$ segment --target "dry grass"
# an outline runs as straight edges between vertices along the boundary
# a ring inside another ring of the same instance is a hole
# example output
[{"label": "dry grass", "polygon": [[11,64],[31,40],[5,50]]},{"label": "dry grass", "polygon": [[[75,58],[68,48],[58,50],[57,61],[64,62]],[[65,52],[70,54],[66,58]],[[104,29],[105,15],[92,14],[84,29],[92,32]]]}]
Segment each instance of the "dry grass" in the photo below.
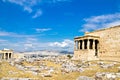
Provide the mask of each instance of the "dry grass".
[{"label": "dry grass", "polygon": [[4,77],[8,77],[21,78],[38,78],[38,77],[33,75],[33,74],[28,72],[24,72],[20,70],[19,70],[15,67],[8,64],[10,63],[6,62],[2,62],[0,65],[0,78]]},{"label": "dry grass", "polygon": [[61,66],[60,64],[56,64],[50,61],[45,61],[45,63],[48,67],[52,66],[58,68],[62,67]]},{"label": "dry grass", "polygon": [[[22,72],[24,71],[19,70],[15,67],[10,65],[6,62],[2,62],[2,64],[0,64],[0,78],[5,77],[16,77],[21,78],[19,77],[24,78],[40,78],[37,80],[76,80],[77,77],[82,76],[86,76],[93,77],[96,73],[97,72],[118,72],[118,68],[116,68],[120,66],[120,63],[116,64],[114,67],[106,69],[101,68],[99,65],[93,66],[89,66],[88,69],[87,67],[85,71],[80,73],[81,72],[75,72],[67,73],[63,74],[60,69],[61,65],[60,64],[56,64],[52,62],[48,61],[44,61],[45,64],[49,67],[51,66],[55,68],[58,68],[56,72],[57,73],[52,73],[52,77],[41,77],[41,76],[40,74],[36,76],[31,73],[27,72]],[[26,66],[32,65],[32,63],[24,62],[22,63]],[[100,61],[92,61],[91,64],[98,64],[96,63]],[[110,64],[114,62],[104,61],[104,63],[107,63]],[[9,74],[10,71],[16,72],[16,74]],[[116,79],[119,80],[120,80],[120,79]]]},{"label": "dry grass", "polygon": [[33,66],[33,65],[26,61],[24,61],[23,60],[22,65],[27,66]]}]

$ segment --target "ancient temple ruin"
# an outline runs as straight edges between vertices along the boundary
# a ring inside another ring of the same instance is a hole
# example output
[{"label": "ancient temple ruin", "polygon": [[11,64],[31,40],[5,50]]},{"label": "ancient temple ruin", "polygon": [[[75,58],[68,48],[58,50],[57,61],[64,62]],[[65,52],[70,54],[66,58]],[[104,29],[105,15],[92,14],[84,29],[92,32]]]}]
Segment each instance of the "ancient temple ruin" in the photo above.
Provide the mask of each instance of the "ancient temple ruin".
[{"label": "ancient temple ruin", "polygon": [[0,60],[9,60],[13,58],[13,50],[7,49],[2,49],[4,50],[0,50]]},{"label": "ancient temple ruin", "polygon": [[98,30],[91,32],[86,32],[84,36],[74,38],[74,55],[73,59],[80,60],[88,60],[86,61],[93,60],[111,60],[120,61],[120,26],[115,26],[113,27],[112,27],[104,29]]}]

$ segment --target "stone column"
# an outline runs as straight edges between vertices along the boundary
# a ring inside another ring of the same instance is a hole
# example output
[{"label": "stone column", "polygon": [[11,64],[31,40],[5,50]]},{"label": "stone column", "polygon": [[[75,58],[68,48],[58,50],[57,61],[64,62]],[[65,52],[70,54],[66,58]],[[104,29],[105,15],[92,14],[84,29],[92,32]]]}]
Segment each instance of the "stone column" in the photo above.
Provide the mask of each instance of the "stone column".
[{"label": "stone column", "polygon": [[6,56],[4,52],[3,54],[3,58],[5,61]]},{"label": "stone column", "polygon": [[88,38],[87,43],[87,48],[88,50],[90,46],[90,42]]},{"label": "stone column", "polygon": [[78,51],[80,48],[80,41],[78,41]]},{"label": "stone column", "polygon": [[82,49],[84,49],[85,43],[84,45],[84,40],[82,40]]},{"label": "stone column", "polygon": [[78,50],[78,41],[76,41],[76,50]]},{"label": "stone column", "polygon": [[9,59],[9,54],[8,52],[7,59]]},{"label": "stone column", "polygon": [[93,42],[92,49],[95,49],[95,40],[93,38]]}]

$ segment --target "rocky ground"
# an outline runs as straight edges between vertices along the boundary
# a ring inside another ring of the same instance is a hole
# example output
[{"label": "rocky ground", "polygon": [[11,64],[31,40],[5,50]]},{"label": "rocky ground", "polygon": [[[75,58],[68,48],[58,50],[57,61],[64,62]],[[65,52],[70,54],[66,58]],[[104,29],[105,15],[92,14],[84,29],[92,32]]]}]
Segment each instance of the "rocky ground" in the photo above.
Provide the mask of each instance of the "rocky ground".
[{"label": "rocky ground", "polygon": [[68,58],[54,57],[47,57],[43,58],[38,58],[24,59],[8,61],[4,61],[0,62],[0,80],[120,80],[120,64],[119,62],[109,61],[91,61],[87,62],[83,61],[72,61],[72,60]]}]

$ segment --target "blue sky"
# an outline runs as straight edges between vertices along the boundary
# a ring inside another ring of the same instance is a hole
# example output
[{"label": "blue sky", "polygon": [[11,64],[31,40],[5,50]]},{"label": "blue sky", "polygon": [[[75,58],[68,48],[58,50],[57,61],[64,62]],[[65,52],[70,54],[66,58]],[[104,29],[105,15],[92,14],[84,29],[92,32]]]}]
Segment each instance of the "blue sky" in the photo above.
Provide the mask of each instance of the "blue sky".
[{"label": "blue sky", "polygon": [[120,24],[120,0],[0,0],[0,49],[6,48],[13,49],[16,51],[45,50],[64,50],[73,51],[73,45],[74,43],[73,38],[77,36],[81,36],[84,35],[84,32],[89,31],[91,31],[107,27],[109,27]]}]

